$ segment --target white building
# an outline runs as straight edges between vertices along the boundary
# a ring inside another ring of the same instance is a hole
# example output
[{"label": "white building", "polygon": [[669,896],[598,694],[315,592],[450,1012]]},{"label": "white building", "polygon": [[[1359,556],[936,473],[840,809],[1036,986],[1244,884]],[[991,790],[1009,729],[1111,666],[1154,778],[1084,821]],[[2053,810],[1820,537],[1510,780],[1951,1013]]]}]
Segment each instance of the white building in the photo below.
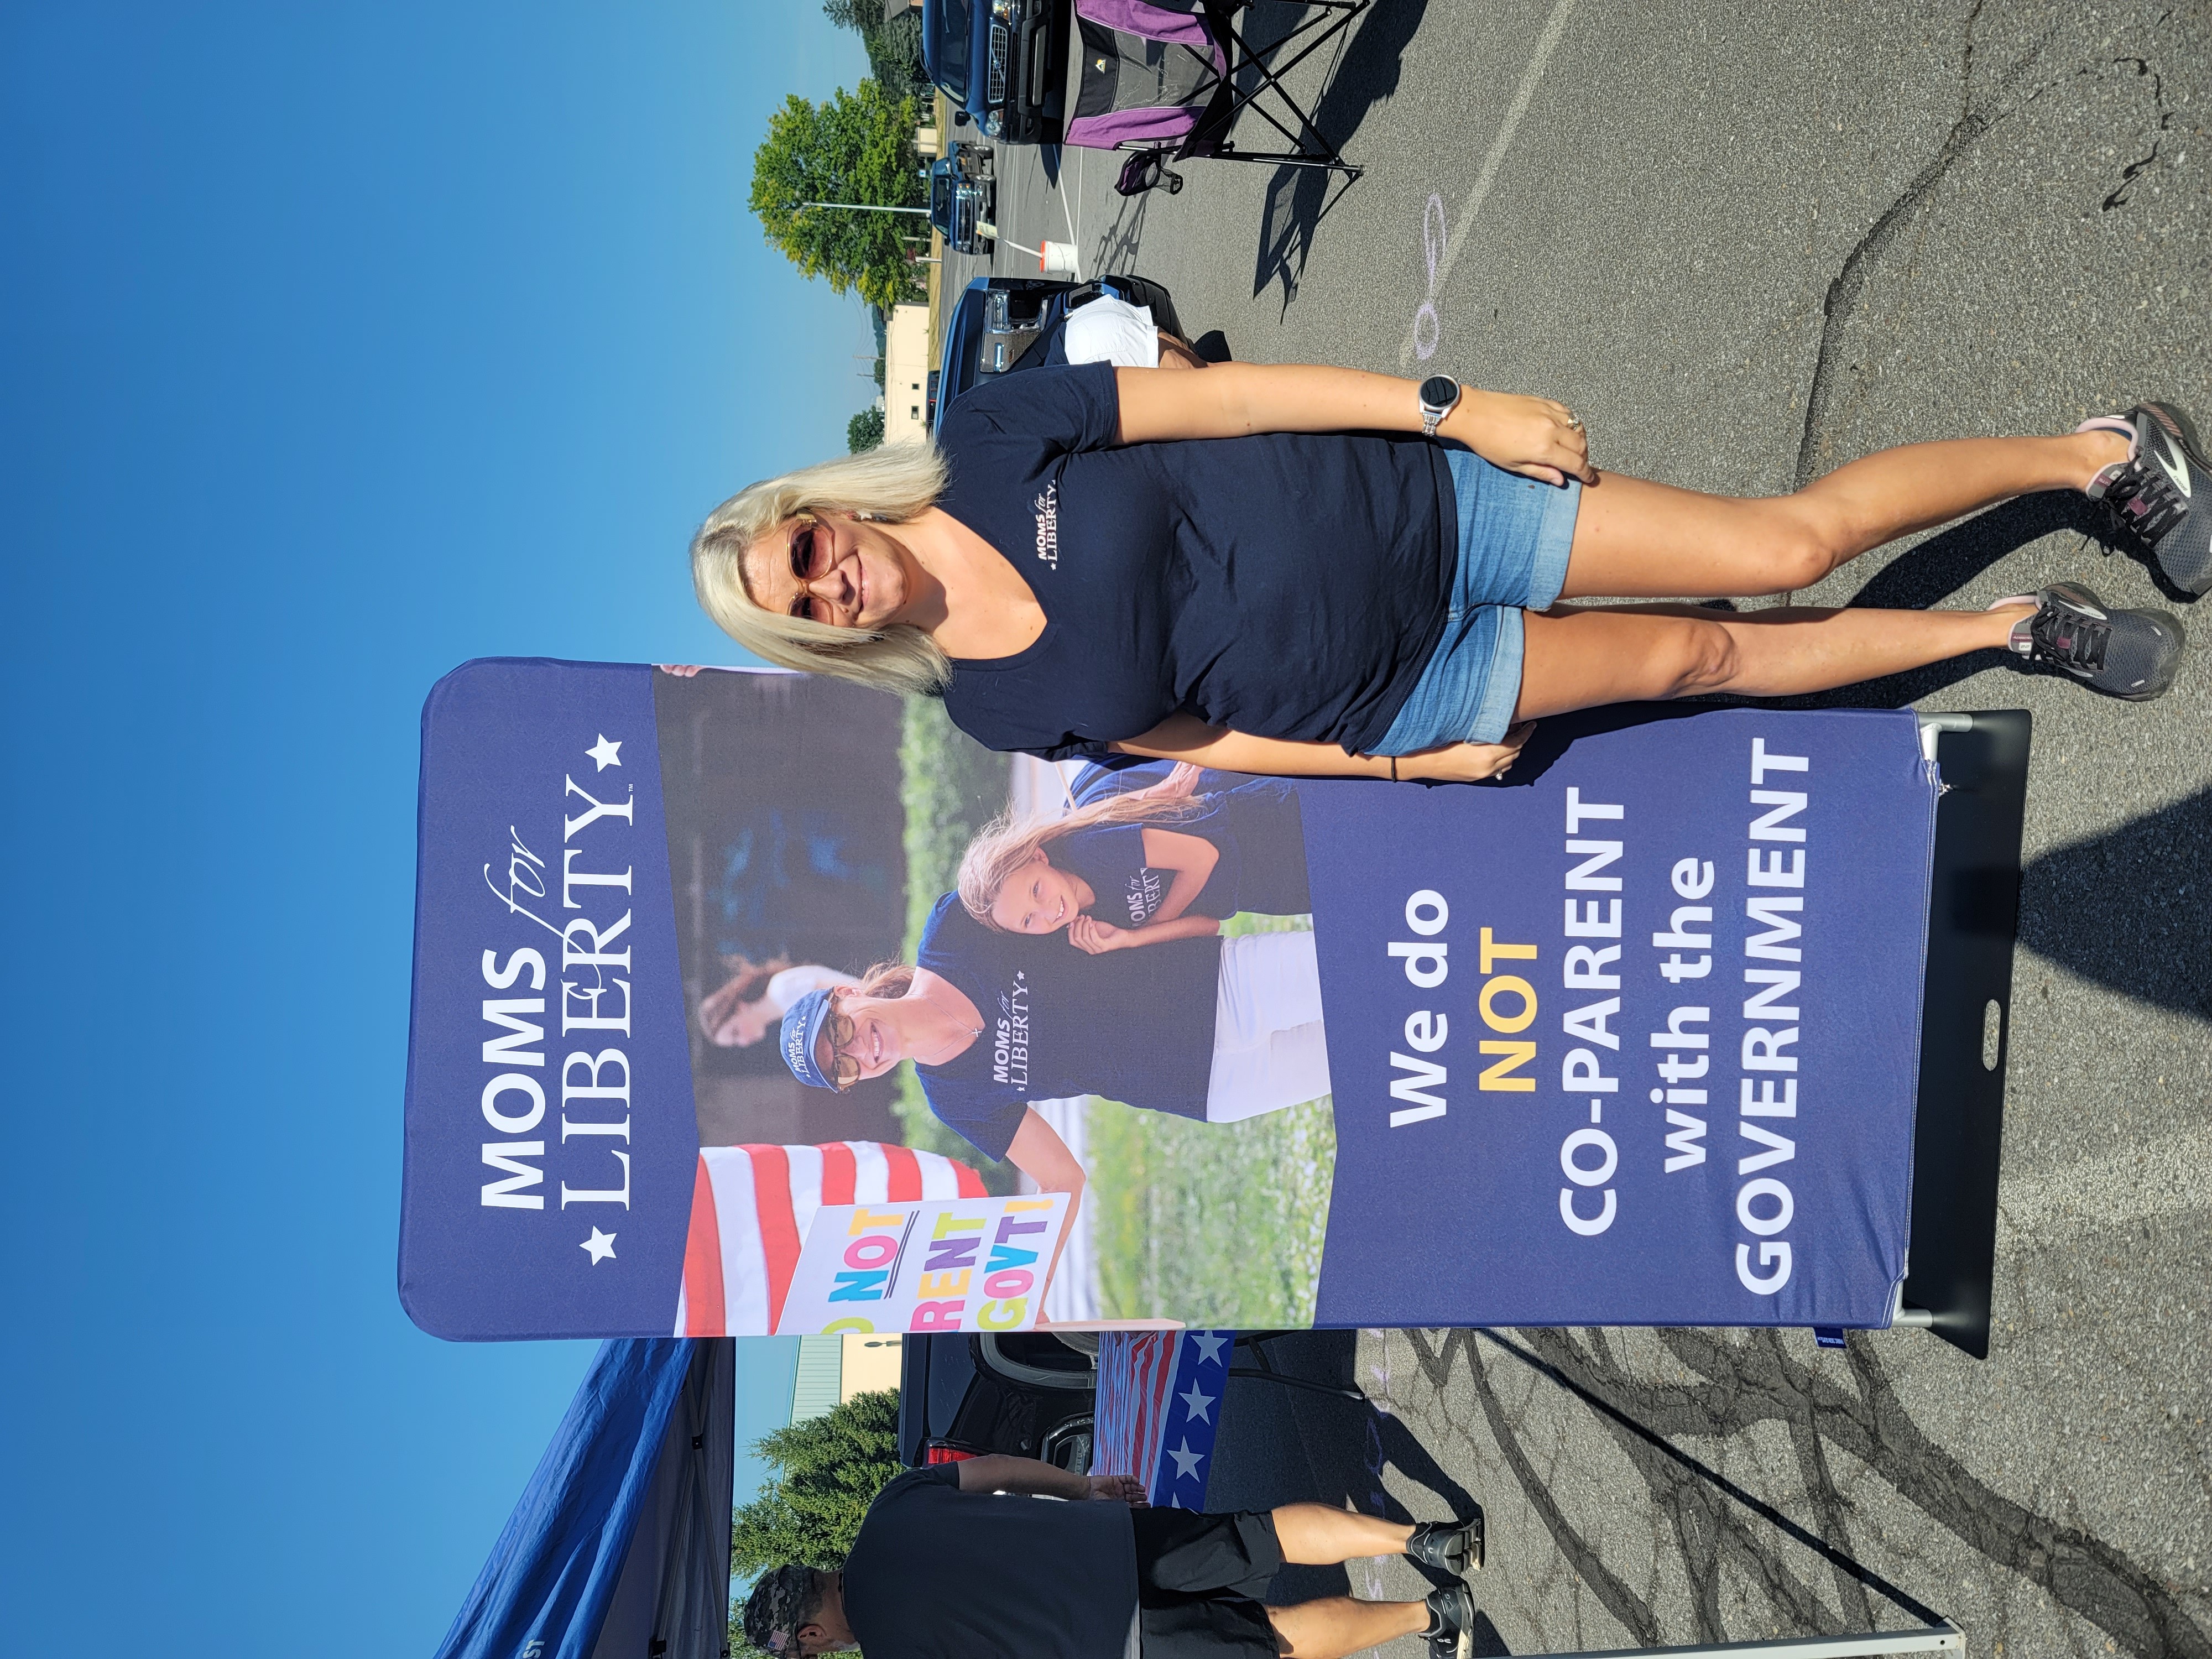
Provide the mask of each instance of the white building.
[{"label": "white building", "polygon": [[863,1392],[897,1391],[901,1380],[902,1337],[896,1333],[870,1334],[849,1333],[801,1336],[799,1359],[794,1380],[792,1419],[794,1423],[816,1417]]},{"label": "white building", "polygon": [[921,441],[926,436],[926,391],[928,371],[928,307],[922,304],[901,304],[893,308],[886,322],[884,400],[884,442]]}]

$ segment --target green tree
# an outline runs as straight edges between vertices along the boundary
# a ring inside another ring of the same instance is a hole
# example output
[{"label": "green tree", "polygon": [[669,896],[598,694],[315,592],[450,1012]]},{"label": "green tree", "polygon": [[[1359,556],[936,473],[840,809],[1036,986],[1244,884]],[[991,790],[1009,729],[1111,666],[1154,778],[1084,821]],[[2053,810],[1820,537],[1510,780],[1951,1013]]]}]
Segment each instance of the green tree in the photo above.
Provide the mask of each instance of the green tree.
[{"label": "green tree", "polygon": [[769,1567],[790,1562],[834,1569],[848,1553],[867,1508],[884,1484],[902,1471],[897,1460],[898,1395],[890,1391],[859,1395],[818,1417],[776,1431],[758,1442],[754,1451],[777,1471],[761,1496],[734,1511],[731,1563],[733,1575],[750,1579]]},{"label": "green tree", "polygon": [[896,97],[927,82],[921,52],[921,9],[917,5],[887,22],[879,0],[824,0],[823,12],[835,25],[850,29],[860,37],[869,58],[872,76]]},{"label": "green tree", "polygon": [[879,446],[883,442],[885,428],[885,414],[884,409],[872,407],[859,412],[849,421],[847,435],[849,453],[859,453]]},{"label": "green tree", "polygon": [[919,216],[799,205],[813,200],[898,207],[925,206],[927,195],[913,139],[920,112],[913,97],[893,97],[872,79],[817,106],[793,94],[771,118],[769,136],[756,152],[750,204],[770,241],[810,276],[823,276],[839,294],[855,289],[870,302],[886,308],[921,291],[912,255],[927,225]]}]

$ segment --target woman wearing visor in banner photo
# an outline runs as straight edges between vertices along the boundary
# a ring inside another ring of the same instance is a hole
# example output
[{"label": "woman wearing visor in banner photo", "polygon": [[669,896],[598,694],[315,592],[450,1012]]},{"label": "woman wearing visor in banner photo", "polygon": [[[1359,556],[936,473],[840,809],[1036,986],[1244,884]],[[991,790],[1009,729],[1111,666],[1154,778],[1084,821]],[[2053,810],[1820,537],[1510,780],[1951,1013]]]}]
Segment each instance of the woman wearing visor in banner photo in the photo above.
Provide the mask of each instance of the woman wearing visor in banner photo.
[{"label": "woman wearing visor in banner photo", "polygon": [[1091,1095],[1205,1122],[1232,1122],[1322,1097],[1331,1091],[1314,937],[1310,931],[1177,939],[1137,951],[1084,952],[1063,939],[996,933],[974,920],[954,894],[943,896],[922,932],[916,965],[881,964],[854,984],[803,997],[784,1018],[780,1052],[794,1077],[812,1087],[841,1091],[911,1060],[933,1113],[986,1156],[1011,1161],[1044,1191],[1068,1193],[1072,1214],[1087,1182],[1080,1162],[1031,1102]]},{"label": "woman wearing visor in banner photo", "polygon": [[1048,757],[1155,755],[1250,774],[1474,781],[1505,769],[1538,717],[1613,702],[1722,693],[1766,697],[1818,692],[1986,649],[2007,650],[2120,698],[2149,699],[2170,685],[2185,647],[2181,626],[2163,610],[2114,610],[2070,581],[1956,612],[1784,607],[1735,615],[1682,605],[1574,605],[1561,599],[1784,593],[1809,586],[1861,552],[2021,494],[2074,489],[2106,502],[2170,581],[2195,594],[2212,586],[2211,472],[2181,416],[2150,402],[2055,437],[1971,438],[1907,446],[1862,458],[1784,497],[1733,500],[1595,471],[1582,420],[1555,401],[1328,368],[1219,363],[1200,374],[1089,365],[1010,374],[966,392],[945,410],[933,443],[887,446],[753,485],[714,511],[692,543],[694,582],[703,606],[737,641],[773,663],[943,698],[952,720],[988,747]]}]

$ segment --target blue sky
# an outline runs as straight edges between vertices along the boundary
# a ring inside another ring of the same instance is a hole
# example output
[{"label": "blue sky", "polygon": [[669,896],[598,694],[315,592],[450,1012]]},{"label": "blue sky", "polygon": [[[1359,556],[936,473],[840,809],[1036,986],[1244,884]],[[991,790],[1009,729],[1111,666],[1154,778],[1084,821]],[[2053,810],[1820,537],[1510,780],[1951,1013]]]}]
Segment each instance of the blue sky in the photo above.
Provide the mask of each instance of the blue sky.
[{"label": "blue sky", "polygon": [[[683,547],[702,511],[748,479],[842,449],[845,420],[874,395],[851,356],[872,349],[860,305],[797,277],[744,210],[750,155],[781,96],[854,83],[866,60],[809,3],[110,5],[76,0],[0,12],[0,131],[10,198],[0,291],[0,417],[8,478],[6,689],[12,783],[9,1180],[0,1644],[15,1652],[392,1656],[428,1652],[444,1632],[589,1358],[589,1345],[447,1346],[413,1330],[393,1295],[419,704],[437,676],[472,655],[732,660],[690,599]],[[775,1344],[753,1392],[773,1418],[788,1398],[789,1346]]]}]

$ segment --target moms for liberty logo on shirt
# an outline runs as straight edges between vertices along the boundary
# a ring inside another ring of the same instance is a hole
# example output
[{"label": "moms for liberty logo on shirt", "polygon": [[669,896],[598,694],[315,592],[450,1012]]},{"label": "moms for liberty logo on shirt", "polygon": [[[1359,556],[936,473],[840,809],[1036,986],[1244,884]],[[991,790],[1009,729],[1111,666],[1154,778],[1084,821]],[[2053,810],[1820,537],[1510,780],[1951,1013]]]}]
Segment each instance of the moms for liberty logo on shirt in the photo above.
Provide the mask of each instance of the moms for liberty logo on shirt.
[{"label": "moms for liberty logo on shirt", "polygon": [[992,1060],[994,1081],[1024,1090],[1028,1087],[1030,1034],[1030,989],[1024,970],[1015,969],[1011,986],[999,996],[1000,1016],[995,1026]]},{"label": "moms for liberty logo on shirt", "polygon": [[1163,896],[1160,872],[1149,866],[1139,868],[1127,878],[1122,896],[1127,916],[1126,926],[1133,928],[1143,926],[1158,908]]},{"label": "moms for liberty logo on shirt", "polygon": [[1045,491],[1035,498],[1033,507],[1036,522],[1036,558],[1056,568],[1059,551],[1057,539],[1058,505],[1056,480],[1048,483]]}]

